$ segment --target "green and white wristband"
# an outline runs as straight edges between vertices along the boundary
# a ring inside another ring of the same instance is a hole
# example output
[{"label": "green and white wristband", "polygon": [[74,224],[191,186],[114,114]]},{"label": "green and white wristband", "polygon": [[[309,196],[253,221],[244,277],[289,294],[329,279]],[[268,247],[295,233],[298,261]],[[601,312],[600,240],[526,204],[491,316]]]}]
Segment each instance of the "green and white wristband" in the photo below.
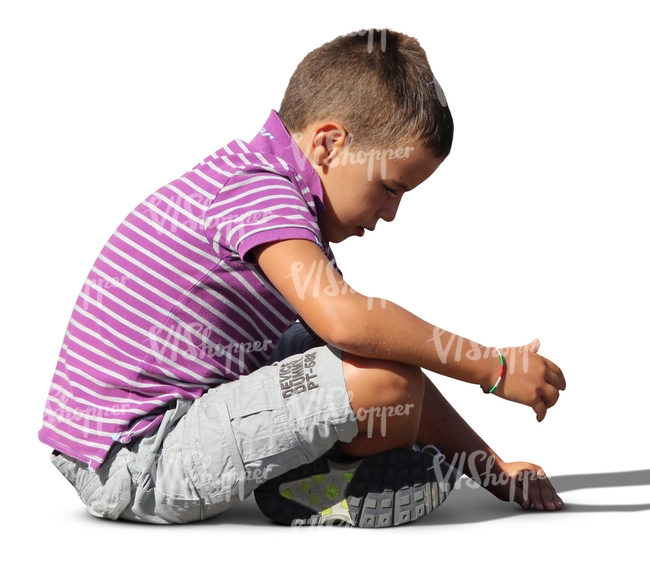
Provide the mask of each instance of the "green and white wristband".
[{"label": "green and white wristband", "polygon": [[494,350],[498,353],[501,366],[500,373],[496,382],[488,391],[483,390],[484,394],[489,394],[493,393],[497,389],[501,382],[505,374],[506,368],[505,363],[505,359],[501,351],[498,348],[492,347],[490,349]]}]

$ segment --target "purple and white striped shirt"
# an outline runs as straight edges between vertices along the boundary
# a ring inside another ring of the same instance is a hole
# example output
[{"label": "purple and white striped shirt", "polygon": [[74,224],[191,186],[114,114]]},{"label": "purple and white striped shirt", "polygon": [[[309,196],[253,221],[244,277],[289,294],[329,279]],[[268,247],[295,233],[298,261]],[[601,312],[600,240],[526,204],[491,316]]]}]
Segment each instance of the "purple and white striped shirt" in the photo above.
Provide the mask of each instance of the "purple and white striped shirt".
[{"label": "purple and white striped shirt", "polygon": [[291,137],[274,111],[251,144],[235,140],[198,164],[195,168],[151,195],[122,222],[97,258],[72,313],[48,397],[39,439],[52,447],[97,469],[114,441],[125,443],[158,427],[165,408],[176,399],[197,399],[208,389],[264,366],[283,332],[296,319],[296,313],[255,264],[251,250],[259,244],[286,239],[307,239],[319,245],[334,264],[330,247],[322,238],[316,217],[324,205],[320,179]]}]

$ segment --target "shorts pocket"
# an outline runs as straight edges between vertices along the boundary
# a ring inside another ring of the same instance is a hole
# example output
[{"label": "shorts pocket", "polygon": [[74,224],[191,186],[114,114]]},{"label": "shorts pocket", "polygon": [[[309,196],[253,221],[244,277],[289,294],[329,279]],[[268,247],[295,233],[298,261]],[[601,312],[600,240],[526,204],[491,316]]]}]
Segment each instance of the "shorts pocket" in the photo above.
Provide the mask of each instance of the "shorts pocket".
[{"label": "shorts pocket", "polygon": [[295,448],[299,445],[291,433],[285,419],[276,412],[269,410],[261,410],[236,417],[231,417],[231,425],[237,446],[243,462],[245,464],[272,456]]},{"label": "shorts pocket", "polygon": [[221,399],[228,407],[230,423],[241,459],[245,464],[297,448],[298,444],[290,429],[276,383],[274,382],[275,368],[271,368],[272,374],[253,374],[242,378]]}]

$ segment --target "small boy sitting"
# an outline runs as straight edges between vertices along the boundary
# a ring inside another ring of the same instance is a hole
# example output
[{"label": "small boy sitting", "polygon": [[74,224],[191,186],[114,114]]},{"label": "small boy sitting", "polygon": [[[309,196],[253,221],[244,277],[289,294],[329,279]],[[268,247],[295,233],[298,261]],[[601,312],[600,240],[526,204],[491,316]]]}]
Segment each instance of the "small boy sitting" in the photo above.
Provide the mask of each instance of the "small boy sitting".
[{"label": "small boy sitting", "polygon": [[[566,385],[560,368],[537,354],[539,342],[508,349],[488,348],[435,327],[389,301],[372,299],[348,287],[337,266],[330,245],[373,230],[379,220],[393,221],[402,197],[432,175],[451,150],[453,123],[446,101],[417,40],[396,32],[371,30],[337,38],[308,54],[293,75],[280,108],[250,143],[234,140],[146,199],[122,222],[97,258],[74,308],[48,398],[39,439],[53,448],[52,461],[77,490],[91,514],[105,518],[160,523],[192,522],[218,515],[254,492],[264,513],[282,523],[325,523],[332,519],[359,526],[377,527],[410,522],[432,511],[444,498],[458,471],[468,474],[501,499],[550,511],[564,505],[539,465],[503,462],[449,405],[421,369],[480,385],[484,391],[532,407],[540,422]],[[441,355],[453,341],[455,356]]]}]

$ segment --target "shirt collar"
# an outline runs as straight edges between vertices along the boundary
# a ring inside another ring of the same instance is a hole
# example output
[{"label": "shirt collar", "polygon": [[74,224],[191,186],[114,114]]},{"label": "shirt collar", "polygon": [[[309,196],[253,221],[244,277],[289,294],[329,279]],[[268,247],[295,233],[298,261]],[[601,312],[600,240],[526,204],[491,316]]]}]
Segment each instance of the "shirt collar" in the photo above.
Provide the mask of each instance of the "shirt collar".
[{"label": "shirt collar", "polygon": [[251,150],[271,154],[285,161],[300,177],[308,187],[315,201],[317,214],[321,213],[324,209],[324,204],[322,184],[320,178],[307,158],[292,137],[276,111],[272,110],[265,124],[249,144]]}]

